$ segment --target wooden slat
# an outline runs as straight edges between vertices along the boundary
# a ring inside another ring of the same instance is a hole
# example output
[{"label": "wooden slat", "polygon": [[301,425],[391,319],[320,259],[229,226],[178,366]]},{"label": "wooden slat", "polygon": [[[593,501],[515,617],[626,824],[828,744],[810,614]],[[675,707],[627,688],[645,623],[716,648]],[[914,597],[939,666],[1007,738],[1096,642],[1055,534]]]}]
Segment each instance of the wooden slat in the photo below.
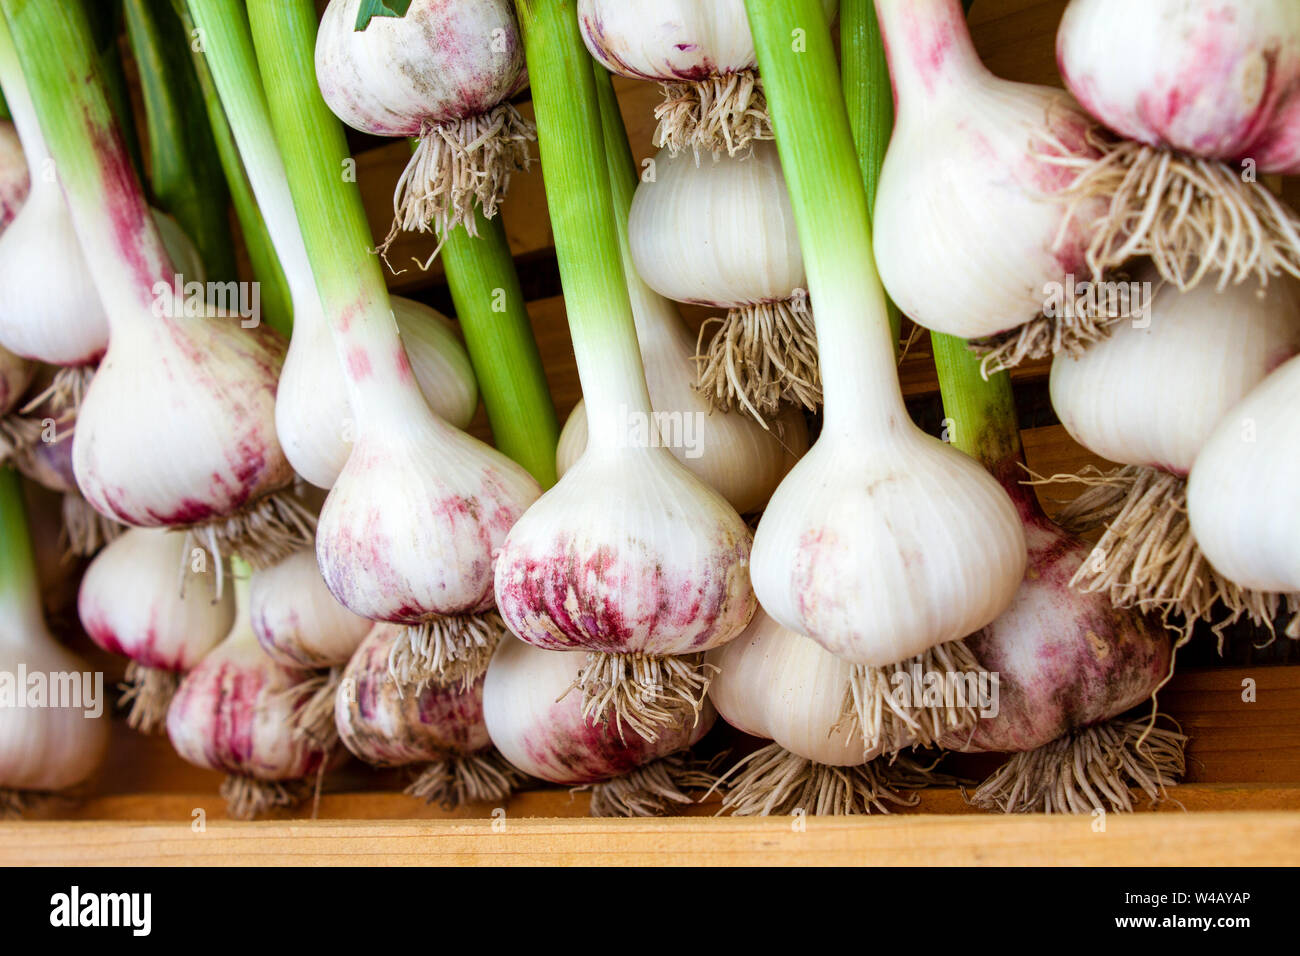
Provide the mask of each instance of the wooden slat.
[{"label": "wooden slat", "polygon": [[454,821],[310,821],[239,824],[208,821],[203,832],[195,832],[188,817],[169,823],[37,823],[0,825],[0,864],[125,865],[429,865],[864,865],[1226,865],[1248,860],[1254,865],[1300,864],[1300,812],[1254,811],[1109,815],[1101,832],[1092,817],[914,815],[862,818],[674,818],[646,820],[536,819],[511,816]]}]

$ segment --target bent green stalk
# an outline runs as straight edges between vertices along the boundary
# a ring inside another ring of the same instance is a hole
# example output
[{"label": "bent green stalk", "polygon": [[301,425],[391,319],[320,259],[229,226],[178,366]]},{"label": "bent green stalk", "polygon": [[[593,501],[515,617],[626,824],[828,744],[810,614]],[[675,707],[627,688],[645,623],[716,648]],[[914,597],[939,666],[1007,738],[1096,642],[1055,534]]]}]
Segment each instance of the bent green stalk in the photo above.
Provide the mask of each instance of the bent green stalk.
[{"label": "bent green stalk", "polygon": [[461,227],[447,233],[441,255],[450,289],[497,448],[525,467],[545,489],[556,482],[556,448],[559,432],[558,421],[501,217],[486,219],[476,205],[475,209],[477,238]]},{"label": "bent green stalk", "polygon": [[229,195],[214,141],[203,111],[198,108],[202,95],[189,54],[189,42],[168,0],[125,0],[127,32],[140,76],[147,128],[149,185],[154,202],[175,218],[188,237],[195,243],[210,280],[227,282],[237,275],[228,211]]},{"label": "bent green stalk", "polygon": [[0,630],[0,641],[11,639],[22,640],[23,636],[42,632],[45,628],[35,567],[34,549],[26,516],[21,481],[13,465],[2,465],[0,469],[0,616],[4,617]]},{"label": "bent green stalk", "polygon": [[[257,204],[252,185],[216,89],[205,55],[191,43],[192,59],[212,134],[254,278],[258,282],[263,322],[287,338],[292,334],[293,310],[289,287],[265,221]],[[172,0],[187,36],[194,37],[196,28],[183,0]],[[237,12],[245,35],[248,31],[246,15],[241,6]]]},{"label": "bent green stalk", "polygon": [[614,448],[626,442],[626,414],[653,416],[620,251],[602,124],[591,58],[581,38],[573,0],[516,0],[534,103],[544,177],[571,334],[587,411],[590,447]]}]

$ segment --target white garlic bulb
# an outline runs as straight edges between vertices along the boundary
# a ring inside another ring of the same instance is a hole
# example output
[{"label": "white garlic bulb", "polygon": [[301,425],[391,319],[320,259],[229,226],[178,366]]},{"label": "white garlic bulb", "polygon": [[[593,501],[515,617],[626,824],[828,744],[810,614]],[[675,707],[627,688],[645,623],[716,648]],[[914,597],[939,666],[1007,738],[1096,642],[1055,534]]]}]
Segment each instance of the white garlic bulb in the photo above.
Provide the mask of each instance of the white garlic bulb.
[{"label": "white garlic bulb", "polygon": [[253,629],[262,648],[273,660],[286,667],[317,669],[345,664],[373,626],[372,622],[349,611],[333,597],[322,578],[313,547],[297,551],[276,564],[253,572],[250,585],[250,614]]},{"label": "white garlic bulb", "polygon": [[16,217],[30,190],[30,177],[26,159],[14,123],[8,120],[0,120],[0,232]]},{"label": "white garlic bulb", "polygon": [[[1261,289],[1250,285],[1230,286],[1219,292],[1207,283],[1183,293],[1171,284],[1160,288],[1151,301],[1149,314],[1114,325],[1111,336],[1076,356],[1060,353],[1053,362],[1050,383],[1053,408],[1072,437],[1097,455],[1126,465],[1143,465],[1186,476],[1204,442],[1224,414],[1271,371],[1300,350],[1300,284],[1286,276]],[[1145,284],[1159,280],[1152,270],[1138,275]]]},{"label": "white garlic bulb", "polygon": [[1292,595],[1292,610],[1300,613],[1300,500],[1296,496],[1297,466],[1300,462],[1300,422],[1295,414],[1300,405],[1300,357],[1293,357],[1270,375],[1224,415],[1202,447],[1189,477],[1187,504],[1193,533],[1204,555],[1218,572],[1241,586],[1260,591]]}]

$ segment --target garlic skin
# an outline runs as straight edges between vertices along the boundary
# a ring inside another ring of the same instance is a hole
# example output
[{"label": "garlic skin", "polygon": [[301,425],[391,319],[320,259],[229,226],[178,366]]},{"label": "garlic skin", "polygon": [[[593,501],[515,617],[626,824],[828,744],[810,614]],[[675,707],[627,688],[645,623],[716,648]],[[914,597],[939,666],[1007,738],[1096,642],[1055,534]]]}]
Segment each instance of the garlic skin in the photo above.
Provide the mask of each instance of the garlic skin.
[{"label": "garlic skin", "polygon": [[[78,785],[90,777],[102,760],[108,741],[109,721],[101,716],[89,717],[85,711],[93,709],[88,699],[83,707],[5,707],[0,722],[0,790],[57,791]],[[93,685],[86,680],[91,676],[86,663],[57,644],[38,617],[30,621],[6,612],[0,625],[0,672],[12,675],[15,682],[20,668],[24,668],[29,679],[35,674],[52,675],[81,673],[83,694],[93,693]],[[14,693],[27,694],[27,687],[15,683]],[[106,702],[101,698],[99,704],[102,710]]]},{"label": "garlic skin", "polygon": [[1072,576],[1089,556],[1090,546],[1066,534],[1042,514],[1032,493],[1020,488],[1016,493],[1030,552],[1028,570],[1009,607],[986,627],[964,639],[985,672],[998,675],[996,713],[982,713],[973,731],[942,741],[943,748],[971,752],[1019,752],[1033,750],[1068,733],[1103,722],[1149,699],[1169,674],[1172,650],[1169,635],[1158,619],[1115,607],[1105,592],[1083,593],[1070,586]]},{"label": "garlic skin", "polygon": [[232,515],[264,495],[287,486],[294,475],[282,452],[273,426],[276,385],[283,356],[283,342],[267,328],[243,329],[236,318],[142,317],[115,329],[111,344],[83,400],[74,437],[73,458],[77,482],[88,502],[99,512],[126,524],[145,527],[181,527]]},{"label": "garlic skin", "polygon": [[[1192,530],[1203,554],[1216,570],[1240,586],[1266,592],[1300,595],[1300,504],[1295,493],[1300,452],[1300,430],[1295,413],[1300,406],[1300,357],[1293,357],[1275,371],[1223,416],[1200,451],[1188,480],[1188,509]],[[1292,598],[1293,610],[1300,610],[1300,598]]]},{"label": "garlic skin", "polygon": [[34,365],[29,361],[0,346],[0,415],[7,414],[15,405],[33,379],[36,370]]},{"label": "garlic skin", "polygon": [[526,80],[523,50],[512,8],[506,0],[414,0],[404,17],[374,17],[362,32],[355,29],[362,0],[331,0],[320,23],[315,52],[316,73],[323,98],[334,114],[355,129],[378,136],[418,136],[426,125],[486,113],[524,87]]},{"label": "garlic skin", "polygon": [[[294,331],[279,380],[276,409],[276,429],[286,457],[296,472],[316,487],[330,489],[350,454],[355,425],[343,371],[318,299],[313,293],[305,304],[300,303]],[[413,300],[391,296],[393,311],[413,374],[432,411],[458,428],[466,428],[478,408],[478,389],[472,366],[450,320],[435,310]]]},{"label": "garlic skin", "polygon": [[910,658],[934,646],[967,636],[992,621],[1012,600],[1026,568],[1026,542],[1016,510],[1001,486],[972,459],[920,431],[906,419],[900,401],[878,431],[854,434],[860,426],[826,432],[786,478],[771,499],[755,535],[751,572],[757,598],[770,616],[790,630],[807,635],[836,656],[857,664],[884,666]]},{"label": "garlic skin", "polygon": [[493,744],[510,763],[523,772],[552,783],[573,786],[601,782],[627,773],[655,760],[694,745],[712,726],[717,714],[706,701],[695,723],[664,728],[654,742],[647,741],[628,728],[621,739],[613,721],[594,725],[582,716],[582,693],[565,693],[583,668],[585,657],[582,653],[552,653],[507,637],[500,642],[483,683],[483,716]]},{"label": "garlic skin", "polygon": [[795,755],[828,766],[859,766],[878,754],[866,752],[861,734],[842,729],[844,700],[849,688],[852,665],[830,654],[813,641],[783,627],[760,609],[745,632],[734,641],[709,653],[706,660],[720,669],[709,687],[709,697],[723,719],[744,733],[773,740]]},{"label": "garlic skin", "polygon": [[318,669],[341,665],[347,662],[373,627],[372,622],[356,615],[341,606],[329,591],[321,575],[313,547],[299,550],[272,566],[253,572],[250,582],[250,614],[253,630],[262,649],[277,663],[289,668]]},{"label": "garlic skin", "polygon": [[1066,94],[1050,88],[1006,81],[992,75],[976,56],[958,0],[879,0],[877,10],[886,43],[896,102],[896,123],[883,166],[873,215],[874,253],[881,281],[902,312],[927,329],[964,338],[980,338],[1015,328],[1043,314],[1049,285],[1069,275],[1090,276],[1086,256],[1091,224],[1106,211],[1104,203],[1092,199],[1068,216],[1066,203],[1052,197],[1071,184],[1078,171],[1034,155],[1088,157],[1095,155],[1084,139],[1092,121]]},{"label": "garlic skin", "polygon": [[0,120],[0,232],[4,229],[18,213],[28,194],[30,187],[30,178],[27,164],[14,123],[8,120]]},{"label": "garlic skin", "polygon": [[[88,566],[78,594],[78,614],[87,633],[99,647],[146,667],[176,673],[189,671],[229,634],[235,618],[234,589],[224,588],[218,596],[216,568],[205,553],[206,569],[196,573],[186,550],[186,535],[165,530],[140,528],[126,531],[102,550]],[[183,568],[183,579],[178,581],[177,568]]]},{"label": "garlic skin", "polygon": [[335,718],[341,740],[350,753],[373,766],[390,767],[433,762],[451,755],[465,756],[481,752],[491,745],[483,716],[483,678],[476,681],[469,688],[428,685],[419,692],[401,692],[389,672],[389,657],[394,644],[402,637],[402,628],[390,625],[375,625],[346,666],[336,699]]},{"label": "garlic skin", "polygon": [[654,159],[655,180],[639,182],[628,218],[631,253],[639,275],[654,291],[676,301],[725,308],[788,300],[807,284],[794,216],[776,147],[770,142],[754,143],[753,154],[743,159],[721,157],[696,163],[693,157],[660,151]]},{"label": "garlic skin", "polygon": [[239,615],[231,634],[184,678],[167,713],[167,735],[178,754],[192,765],[262,781],[289,781],[304,778],[318,769],[324,754],[290,732],[293,714],[302,701],[295,702],[285,693],[303,681],[304,673],[279,666],[261,650],[245,614]]},{"label": "garlic skin", "polygon": [[527,471],[500,453],[437,418],[416,394],[404,412],[362,424],[352,453],[322,508],[316,534],[316,554],[329,591],[349,610],[371,620],[415,625],[432,617],[477,614],[493,607],[493,559],[511,527],[540,494],[540,487]]},{"label": "garlic skin", "polygon": [[659,657],[693,653],[726,643],[745,629],[756,605],[747,574],[751,541],[749,529],[721,495],[699,482],[665,448],[621,448],[592,445],[557,485],[545,493],[510,530],[496,564],[496,601],[503,618],[513,634],[532,645],[553,650],[578,649]]},{"label": "garlic skin", "polygon": [[1064,14],[1057,34],[1057,62],[1066,85],[1090,113],[1122,136],[1155,147],[1168,148],[1233,165],[1250,158],[1261,173],[1300,174],[1300,7],[1289,0],[1228,0],[1213,5],[1161,0],[1132,4],[1117,0],[1072,0]]},{"label": "garlic skin", "polygon": [[[584,42],[594,58],[612,73],[633,78],[662,81],[691,80],[755,69],[757,61],[743,0],[715,0],[704,5],[693,0],[577,0],[578,16]],[[839,4],[837,0],[821,0],[829,22],[833,20]]]},{"label": "garlic skin", "polygon": [[[1187,292],[1165,284],[1151,301],[1149,322],[1123,321],[1114,326],[1111,336],[1075,357],[1061,352],[1053,361],[1050,382],[1052,405],[1071,436],[1098,456],[1126,465],[1145,465],[1185,477],[1204,442],[1228,410],[1278,366],[1300,351],[1300,283],[1286,275],[1259,289],[1250,284],[1229,286],[1220,292],[1206,282]],[[1143,272],[1140,279],[1157,282],[1154,272]]]}]

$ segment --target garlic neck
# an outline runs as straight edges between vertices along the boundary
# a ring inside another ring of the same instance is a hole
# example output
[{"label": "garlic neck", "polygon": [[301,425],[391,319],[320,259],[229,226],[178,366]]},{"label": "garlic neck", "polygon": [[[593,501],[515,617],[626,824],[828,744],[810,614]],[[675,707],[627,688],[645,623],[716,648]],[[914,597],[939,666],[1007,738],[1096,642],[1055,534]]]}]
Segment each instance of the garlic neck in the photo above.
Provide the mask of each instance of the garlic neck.
[{"label": "garlic neck", "polygon": [[573,337],[589,428],[588,447],[603,450],[628,447],[634,425],[640,422],[654,423],[643,364],[636,337],[624,334],[621,328],[607,326],[590,328],[585,335]]},{"label": "garlic neck", "polygon": [[3,89],[6,104],[20,140],[29,171],[33,188],[44,179],[49,155],[36,113],[7,24],[0,17],[0,85]]},{"label": "garlic neck", "polygon": [[959,0],[877,0],[876,9],[885,46],[897,109],[900,115],[909,108],[920,108],[949,91],[962,89],[975,79],[987,73],[975,50]]}]

